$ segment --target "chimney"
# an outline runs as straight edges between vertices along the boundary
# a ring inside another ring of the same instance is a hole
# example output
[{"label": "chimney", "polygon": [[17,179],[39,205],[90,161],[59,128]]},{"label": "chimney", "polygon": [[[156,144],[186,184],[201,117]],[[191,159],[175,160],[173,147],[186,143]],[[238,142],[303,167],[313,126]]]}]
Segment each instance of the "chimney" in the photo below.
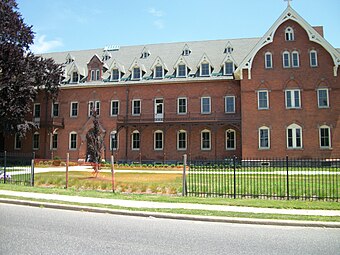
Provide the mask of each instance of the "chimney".
[{"label": "chimney", "polygon": [[322,37],[324,37],[323,26],[313,26],[313,29],[317,31]]}]

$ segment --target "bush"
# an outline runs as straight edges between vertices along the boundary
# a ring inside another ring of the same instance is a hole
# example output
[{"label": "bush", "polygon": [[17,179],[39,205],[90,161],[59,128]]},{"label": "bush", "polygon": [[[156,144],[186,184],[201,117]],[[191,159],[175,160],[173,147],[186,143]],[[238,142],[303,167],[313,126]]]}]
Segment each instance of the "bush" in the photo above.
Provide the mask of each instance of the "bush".
[{"label": "bush", "polygon": [[61,164],[61,160],[55,160],[57,159],[53,160],[53,166],[60,166]]}]

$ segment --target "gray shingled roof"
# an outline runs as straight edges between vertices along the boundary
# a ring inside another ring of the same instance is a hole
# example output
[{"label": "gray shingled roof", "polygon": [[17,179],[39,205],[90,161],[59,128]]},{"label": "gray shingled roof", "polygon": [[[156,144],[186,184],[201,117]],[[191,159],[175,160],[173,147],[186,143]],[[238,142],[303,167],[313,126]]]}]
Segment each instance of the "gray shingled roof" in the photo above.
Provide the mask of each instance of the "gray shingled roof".
[{"label": "gray shingled roof", "polygon": [[[210,61],[211,66],[214,68],[213,73],[218,73],[221,69],[221,64],[225,61],[227,54],[225,52],[226,45],[230,45],[233,49],[230,57],[234,60],[237,67],[261,38],[250,38],[248,39],[235,39],[215,40],[190,42],[168,43],[154,44],[134,46],[123,46],[115,51],[109,51],[111,58],[105,62],[105,67],[109,68],[114,60],[121,65],[125,71],[123,78],[128,78],[132,73],[128,70],[136,59],[139,64],[144,66],[145,70],[144,77],[152,75],[151,67],[159,56],[167,68],[167,76],[175,73],[174,67],[181,55],[187,63],[191,74],[195,74],[203,56],[205,54]],[[87,76],[87,64],[96,53],[101,58],[104,52],[104,48],[96,49],[75,51],[51,53],[42,54],[43,57],[52,58],[58,63],[65,64],[65,76],[69,72],[72,65],[76,64],[80,72],[83,76]],[[186,44],[192,52],[189,56],[182,56],[182,52]],[[141,54],[145,48],[150,54],[146,59],[141,58]],[[66,64],[66,57],[69,55],[73,57],[75,63]],[[103,79],[108,78],[110,74],[110,70],[103,74]]]}]

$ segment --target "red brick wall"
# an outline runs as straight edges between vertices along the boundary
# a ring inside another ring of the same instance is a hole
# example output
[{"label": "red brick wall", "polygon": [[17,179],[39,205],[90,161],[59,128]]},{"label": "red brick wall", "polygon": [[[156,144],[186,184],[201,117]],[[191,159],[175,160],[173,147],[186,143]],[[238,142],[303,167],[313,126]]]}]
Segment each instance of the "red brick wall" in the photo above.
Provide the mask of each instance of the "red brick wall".
[{"label": "red brick wall", "polygon": [[[297,157],[340,157],[340,153],[334,154],[333,151],[339,144],[339,138],[337,126],[337,120],[340,113],[340,104],[337,102],[340,97],[340,82],[339,78],[333,75],[333,60],[327,51],[319,44],[309,41],[307,34],[301,26],[293,21],[288,21],[279,26],[276,31],[273,42],[259,50],[254,59],[251,71],[251,79],[248,79],[248,74],[245,70],[241,84],[242,112],[242,153],[244,157],[283,157],[286,155]],[[293,123],[299,124],[302,128],[303,136],[303,148],[295,150],[287,149],[286,142],[286,127]],[[301,88],[301,109],[285,109],[285,97],[284,90],[287,88]],[[331,126],[333,150],[320,149],[319,142],[319,132],[318,127],[324,124]],[[286,50],[291,51],[296,50],[299,52],[300,60],[300,68],[283,68],[282,61],[282,52]],[[258,128],[262,126],[266,126],[270,127],[271,133],[271,146],[270,150],[258,150]],[[329,88],[330,108],[324,109],[318,109],[317,100],[317,95],[316,88],[321,84]],[[269,90],[269,110],[257,110],[257,95],[256,91],[263,88]],[[273,54],[273,69],[264,69],[264,54],[268,51]],[[313,49],[317,51],[318,59],[318,67],[310,68],[309,51]],[[286,41],[284,35],[284,31],[287,26],[291,26],[294,30],[295,34],[295,41]]]}]

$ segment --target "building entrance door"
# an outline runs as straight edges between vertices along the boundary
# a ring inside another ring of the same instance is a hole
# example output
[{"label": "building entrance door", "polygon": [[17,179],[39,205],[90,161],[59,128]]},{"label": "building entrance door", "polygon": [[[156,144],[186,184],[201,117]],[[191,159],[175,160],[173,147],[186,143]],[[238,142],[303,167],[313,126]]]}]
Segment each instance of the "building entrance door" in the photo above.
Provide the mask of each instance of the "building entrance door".
[{"label": "building entrance door", "polygon": [[155,99],[155,122],[163,122],[164,114],[164,103],[163,99],[157,98],[159,99]]}]

